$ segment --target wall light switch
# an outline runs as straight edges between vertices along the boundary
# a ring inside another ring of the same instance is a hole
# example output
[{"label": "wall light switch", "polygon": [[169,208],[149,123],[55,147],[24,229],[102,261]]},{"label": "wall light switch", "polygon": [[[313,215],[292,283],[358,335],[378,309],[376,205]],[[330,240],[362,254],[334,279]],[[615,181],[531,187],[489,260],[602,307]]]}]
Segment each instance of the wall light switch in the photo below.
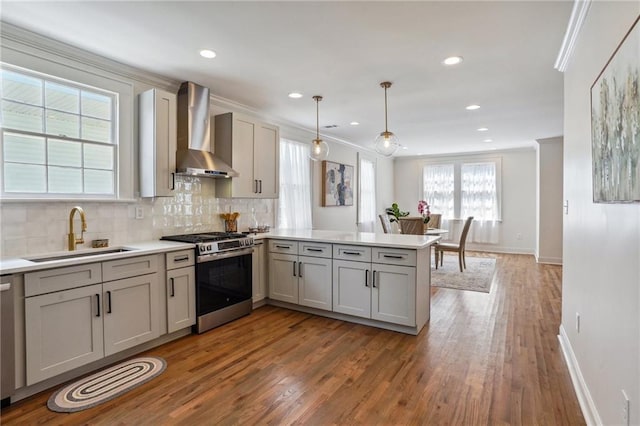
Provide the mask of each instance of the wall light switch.
[{"label": "wall light switch", "polygon": [[569,205],[569,201],[567,200],[566,199],[564,205],[563,203],[564,213],[566,215],[568,215]]}]

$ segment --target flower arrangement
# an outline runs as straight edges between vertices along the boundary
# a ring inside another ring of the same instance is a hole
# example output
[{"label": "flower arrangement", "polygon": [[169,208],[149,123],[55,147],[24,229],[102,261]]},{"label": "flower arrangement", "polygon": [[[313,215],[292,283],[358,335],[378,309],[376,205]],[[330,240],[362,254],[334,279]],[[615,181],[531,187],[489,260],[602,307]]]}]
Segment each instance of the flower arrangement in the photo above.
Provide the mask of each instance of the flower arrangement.
[{"label": "flower arrangement", "polygon": [[418,203],[418,212],[422,215],[423,219],[423,221],[425,224],[429,222],[430,218],[430,207],[426,200],[420,200]]}]

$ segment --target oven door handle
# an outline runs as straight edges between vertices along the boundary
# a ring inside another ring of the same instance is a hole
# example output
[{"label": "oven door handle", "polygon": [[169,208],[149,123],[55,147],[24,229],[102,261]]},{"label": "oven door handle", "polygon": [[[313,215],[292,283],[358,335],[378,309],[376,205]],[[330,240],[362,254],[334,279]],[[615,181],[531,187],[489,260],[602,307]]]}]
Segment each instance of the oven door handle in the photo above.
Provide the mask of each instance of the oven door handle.
[{"label": "oven door handle", "polygon": [[254,252],[253,246],[248,248],[237,250],[232,250],[225,252],[214,253],[200,256],[197,257],[197,262],[199,263],[212,261],[241,256],[251,254]]}]

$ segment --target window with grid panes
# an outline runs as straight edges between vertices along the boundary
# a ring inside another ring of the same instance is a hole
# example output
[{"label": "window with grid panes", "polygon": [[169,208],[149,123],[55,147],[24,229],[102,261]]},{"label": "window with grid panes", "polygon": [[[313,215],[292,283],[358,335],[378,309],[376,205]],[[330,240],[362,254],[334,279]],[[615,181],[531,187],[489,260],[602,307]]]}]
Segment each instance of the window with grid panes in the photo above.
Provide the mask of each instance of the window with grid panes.
[{"label": "window with grid panes", "polygon": [[3,65],[1,71],[1,105],[0,116],[2,143],[2,192],[9,195],[24,194],[37,196],[49,194],[75,196],[89,195],[99,197],[112,198],[116,196],[118,147],[116,123],[118,98],[116,93]]}]

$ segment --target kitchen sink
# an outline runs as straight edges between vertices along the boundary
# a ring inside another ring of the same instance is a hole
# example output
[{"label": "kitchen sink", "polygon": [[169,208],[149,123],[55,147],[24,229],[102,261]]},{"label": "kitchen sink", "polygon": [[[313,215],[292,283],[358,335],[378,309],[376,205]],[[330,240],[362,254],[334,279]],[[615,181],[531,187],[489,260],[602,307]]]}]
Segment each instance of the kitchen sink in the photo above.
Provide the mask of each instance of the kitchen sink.
[{"label": "kitchen sink", "polygon": [[26,260],[39,263],[40,262],[46,262],[51,261],[71,259],[83,257],[97,256],[101,255],[133,251],[134,249],[123,247],[113,247],[115,248],[102,249],[98,249],[87,251],[75,252],[57,253],[49,255],[26,258]]}]

